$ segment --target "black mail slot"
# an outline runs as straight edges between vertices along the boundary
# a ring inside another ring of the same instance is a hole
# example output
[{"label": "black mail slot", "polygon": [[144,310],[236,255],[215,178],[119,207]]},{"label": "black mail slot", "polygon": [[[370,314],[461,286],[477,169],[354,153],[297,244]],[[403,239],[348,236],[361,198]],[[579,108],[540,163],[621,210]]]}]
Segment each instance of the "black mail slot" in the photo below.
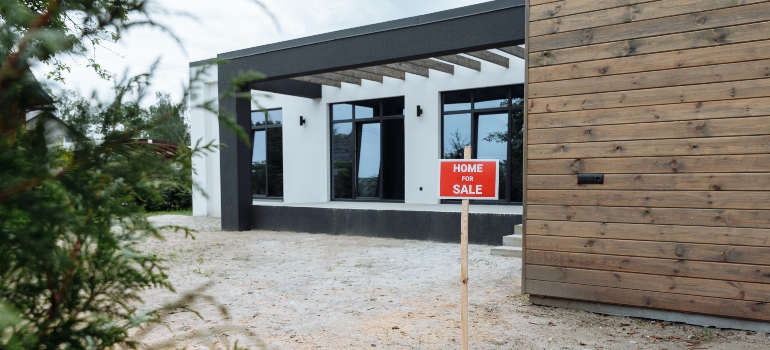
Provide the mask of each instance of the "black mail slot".
[{"label": "black mail slot", "polygon": [[604,174],[578,174],[578,184],[604,184]]}]

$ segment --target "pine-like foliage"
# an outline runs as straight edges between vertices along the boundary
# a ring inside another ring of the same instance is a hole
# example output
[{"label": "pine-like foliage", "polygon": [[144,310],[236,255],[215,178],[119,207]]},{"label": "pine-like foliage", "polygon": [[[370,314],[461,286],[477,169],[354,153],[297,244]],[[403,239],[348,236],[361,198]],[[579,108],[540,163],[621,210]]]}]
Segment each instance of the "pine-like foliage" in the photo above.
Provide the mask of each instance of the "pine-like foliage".
[{"label": "pine-like foliage", "polygon": [[[157,320],[156,313],[139,309],[141,291],[155,287],[171,289],[161,258],[141,252],[137,245],[148,237],[160,237],[160,228],[153,227],[135,198],[148,198],[188,165],[194,153],[210,150],[215,146],[195,144],[193,148],[182,147],[175,158],[166,158],[149,145],[138,145],[131,141],[152,130],[183,106],[172,106],[156,112],[153,118],[135,118],[139,101],[143,98],[151,73],[116,81],[114,99],[92,108],[77,109],[84,121],[102,120],[103,142],[95,143],[81,130],[73,130],[75,149],[64,150],[47,144],[43,124],[28,133],[23,124],[24,111],[38,99],[41,90],[34,79],[30,79],[30,65],[42,62],[57,65],[56,57],[65,54],[78,54],[86,44],[97,45],[100,38],[109,37],[118,41],[120,33],[137,24],[152,24],[145,0],[0,0],[0,349],[98,349],[131,344],[127,339],[131,330]],[[233,125],[231,121],[219,116],[224,124]]]}]

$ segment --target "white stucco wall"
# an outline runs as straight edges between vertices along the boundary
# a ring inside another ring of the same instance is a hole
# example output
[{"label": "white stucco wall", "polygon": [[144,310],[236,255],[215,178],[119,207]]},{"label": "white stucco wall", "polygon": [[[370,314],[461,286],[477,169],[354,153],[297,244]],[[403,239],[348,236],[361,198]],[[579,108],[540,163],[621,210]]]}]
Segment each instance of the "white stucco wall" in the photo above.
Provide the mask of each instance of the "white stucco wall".
[{"label": "white stucco wall", "polygon": [[[219,124],[217,115],[200,107],[207,101],[212,101],[214,110],[218,109],[217,67],[209,67],[204,73],[198,76],[199,80],[190,82],[192,91],[189,102],[191,121],[191,138],[193,146],[199,141],[201,146],[211,142],[219,145]],[[204,216],[221,217],[220,155],[219,150],[195,157],[192,161],[194,171],[193,180],[196,185],[193,192],[193,216]],[[197,68],[190,68],[191,78],[197,76]]]},{"label": "white stucco wall", "polygon": [[[511,62],[510,69],[482,61],[481,72],[457,66],[453,75],[431,70],[429,79],[407,73],[404,81],[385,77],[383,84],[364,80],[361,86],[342,83],[342,88],[323,86],[323,99],[315,100],[284,95],[252,92],[259,105],[253,104],[254,108],[283,108],[284,202],[291,203],[325,202],[330,200],[330,177],[329,104],[398,96],[405,96],[405,202],[411,204],[439,204],[437,197],[437,161],[440,155],[440,131],[441,92],[524,83],[524,60],[510,56]],[[207,188],[210,195],[209,201],[216,200],[219,207],[218,183]],[[193,141],[202,133],[196,133],[196,124],[204,123],[193,112]],[[214,215],[205,213],[194,204],[194,215]],[[215,172],[218,181],[219,162],[218,155],[212,155],[216,160]],[[415,116],[418,104],[424,110],[421,117]],[[299,116],[304,116],[307,122],[303,127],[299,125]],[[213,179],[214,175],[207,171],[206,180]],[[198,160],[193,165],[203,166],[203,160]],[[203,200],[201,196],[195,196],[193,202]]]}]

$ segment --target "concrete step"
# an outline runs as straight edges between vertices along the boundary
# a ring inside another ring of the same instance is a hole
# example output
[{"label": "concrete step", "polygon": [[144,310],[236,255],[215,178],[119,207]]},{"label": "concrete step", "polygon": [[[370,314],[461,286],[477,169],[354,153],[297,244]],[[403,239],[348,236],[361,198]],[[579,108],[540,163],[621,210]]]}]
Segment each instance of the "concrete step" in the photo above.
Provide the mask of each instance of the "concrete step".
[{"label": "concrete step", "polygon": [[503,246],[516,247],[522,247],[522,237],[524,237],[520,234],[513,234],[515,235],[504,236],[503,239]]},{"label": "concrete step", "polygon": [[512,257],[519,257],[519,259],[522,255],[522,248],[520,247],[512,247],[502,246],[500,247],[496,247],[492,248],[491,253],[491,255],[499,256]]},{"label": "concrete step", "polygon": [[515,225],[514,230],[514,234],[521,235],[523,234],[523,228],[522,224],[517,224],[519,225]]}]

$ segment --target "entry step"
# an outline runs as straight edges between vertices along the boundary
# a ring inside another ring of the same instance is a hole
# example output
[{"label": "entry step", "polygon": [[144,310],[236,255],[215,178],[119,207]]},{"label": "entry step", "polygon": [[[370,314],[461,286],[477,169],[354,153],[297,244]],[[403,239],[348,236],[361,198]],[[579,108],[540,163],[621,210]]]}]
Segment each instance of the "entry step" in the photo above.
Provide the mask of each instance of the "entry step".
[{"label": "entry step", "polygon": [[503,256],[512,257],[522,257],[522,237],[523,239],[522,230],[522,225],[520,224],[514,227],[514,235],[503,236],[503,246],[491,248],[491,255]]},{"label": "entry step", "polygon": [[520,234],[513,234],[515,235],[504,236],[503,239],[503,246],[516,247],[522,247],[522,235]]},{"label": "entry step", "polygon": [[515,247],[501,246],[499,247],[495,247],[491,249],[491,255],[497,256],[514,257],[522,257],[522,247]]}]

